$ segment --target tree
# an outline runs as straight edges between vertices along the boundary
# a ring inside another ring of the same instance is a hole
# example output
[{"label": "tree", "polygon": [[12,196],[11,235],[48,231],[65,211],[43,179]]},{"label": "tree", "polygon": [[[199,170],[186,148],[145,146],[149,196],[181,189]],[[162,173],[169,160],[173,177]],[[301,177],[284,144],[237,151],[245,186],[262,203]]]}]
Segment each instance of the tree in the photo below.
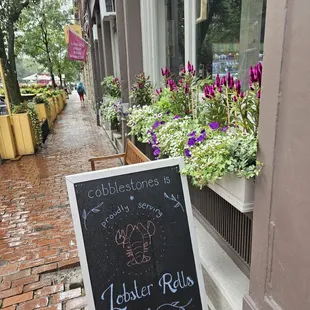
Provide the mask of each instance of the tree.
[{"label": "tree", "polygon": [[41,0],[37,6],[31,6],[23,13],[21,21],[21,27],[23,31],[23,35],[18,38],[21,43],[22,49],[24,53],[36,59],[38,63],[39,63],[48,69],[52,80],[52,86],[56,88],[55,76],[55,72],[61,75],[62,62],[66,54],[66,46],[64,40],[64,26],[70,13],[62,10],[63,0]]},{"label": "tree", "polygon": [[9,101],[13,104],[19,104],[21,100],[20,90],[17,78],[16,66],[15,57],[15,37],[16,25],[20,17],[23,10],[28,7],[31,3],[35,3],[37,0],[1,0],[0,3],[0,56],[1,62],[3,69],[5,78],[5,82],[9,91]]}]

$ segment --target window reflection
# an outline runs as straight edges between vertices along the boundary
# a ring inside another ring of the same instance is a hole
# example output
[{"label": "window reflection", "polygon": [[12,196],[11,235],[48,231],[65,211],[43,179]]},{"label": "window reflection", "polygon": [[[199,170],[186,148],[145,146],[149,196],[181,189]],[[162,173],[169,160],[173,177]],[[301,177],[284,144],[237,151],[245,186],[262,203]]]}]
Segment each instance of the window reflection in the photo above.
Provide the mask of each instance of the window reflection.
[{"label": "window reflection", "polygon": [[226,75],[229,71],[234,77],[242,79],[244,85],[247,85],[246,77],[249,67],[256,64],[263,59],[263,43],[265,27],[266,0],[196,0],[196,26],[197,39],[196,46],[197,63],[199,70],[199,74],[201,78],[212,77],[214,80],[217,74],[221,76]]},{"label": "window reflection", "polygon": [[185,51],[184,46],[184,0],[166,0],[166,11],[167,31],[166,44],[167,48],[166,52],[167,58],[167,66],[176,76],[182,70],[185,62],[184,55]]}]

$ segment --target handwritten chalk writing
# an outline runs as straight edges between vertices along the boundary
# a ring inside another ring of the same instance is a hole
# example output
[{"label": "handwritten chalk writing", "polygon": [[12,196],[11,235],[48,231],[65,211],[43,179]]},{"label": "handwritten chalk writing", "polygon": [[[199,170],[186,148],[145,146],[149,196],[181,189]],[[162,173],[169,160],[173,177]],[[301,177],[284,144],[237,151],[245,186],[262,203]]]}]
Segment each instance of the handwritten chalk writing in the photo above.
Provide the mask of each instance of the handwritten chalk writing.
[{"label": "handwritten chalk writing", "polygon": [[[126,285],[127,284],[123,283],[122,288],[123,288],[121,293],[119,294],[114,295],[114,284],[112,284],[102,293],[101,298],[104,302],[104,300],[109,300],[110,302],[110,310],[126,310],[127,306],[124,308],[115,308],[114,304],[121,305],[130,301],[138,300],[146,297],[151,295],[151,287],[153,287],[153,284],[146,285],[139,288],[135,279],[133,282],[133,289],[130,290],[126,289]],[[108,295],[106,299],[105,297],[106,293]]]},{"label": "handwritten chalk writing", "polygon": [[92,213],[99,213],[100,211],[100,209],[99,209],[104,203],[102,202],[96,207],[92,209],[88,212],[84,209],[83,210],[82,215],[84,226],[85,229],[88,230],[86,220],[87,222],[87,217]]},{"label": "handwritten chalk writing", "polygon": [[172,193],[170,198],[166,193],[165,194],[164,192],[164,197],[170,200],[175,202],[176,204],[175,203],[174,208],[178,208],[180,207],[184,213],[184,210],[185,212],[183,205],[176,199],[179,199],[178,195],[177,198],[176,198]]},{"label": "handwritten chalk writing", "polygon": [[168,290],[173,293],[177,292],[179,288],[184,289],[182,288],[190,287],[194,285],[194,282],[189,276],[185,277],[183,271],[179,272],[177,272],[177,279],[173,279],[173,278],[172,274],[168,273],[163,274],[159,281],[159,286],[162,287],[163,293],[164,296]]},{"label": "handwritten chalk writing", "polygon": [[163,212],[158,209],[157,208],[150,205],[146,203],[143,203],[139,202],[138,204],[138,208],[143,209],[145,210],[154,212],[156,214],[156,218],[158,218],[162,217],[163,213]]},{"label": "handwritten chalk writing", "polygon": [[182,305],[181,306],[180,301],[178,301],[170,303],[166,303],[157,308],[156,310],[159,310],[164,308],[165,309],[169,308],[174,309],[185,310],[187,306],[188,306],[192,303],[192,299],[191,299],[186,303],[188,304]]},{"label": "handwritten chalk writing", "polygon": [[107,228],[107,225],[113,221],[119,214],[124,213],[128,213],[130,210],[128,206],[125,206],[121,205],[119,206],[118,206],[116,211],[114,211],[108,215],[102,223],[101,225],[105,228]]},{"label": "handwritten chalk writing", "polygon": [[140,181],[136,181],[136,182],[131,179],[130,183],[124,184],[118,184],[117,182],[111,183],[105,184],[107,185],[102,184],[99,188],[88,191],[88,196],[91,200],[92,199],[96,197],[99,198],[103,196],[113,195],[126,192],[143,190],[147,188],[151,188],[160,184],[158,179],[152,179]]},{"label": "handwritten chalk writing", "polygon": [[131,260],[127,264],[127,266],[141,265],[141,264],[149,262],[151,259],[151,257],[147,255],[149,248],[151,244],[151,237],[155,234],[156,228],[154,223],[148,220],[146,227],[140,223],[136,225],[131,224],[127,225],[126,230],[118,230],[115,236],[115,241],[117,245],[122,245],[125,250],[126,248],[126,256]]},{"label": "handwritten chalk writing", "polygon": [[170,184],[170,180],[169,176],[164,176],[164,183],[166,184]]},{"label": "handwritten chalk writing", "polygon": [[[123,283],[120,292],[115,292],[113,283],[106,288],[101,295],[101,300],[105,300],[109,301],[110,310],[127,310],[127,306],[123,305],[131,301],[139,300],[151,296],[152,292],[153,284],[143,285],[145,286],[139,286],[136,280],[134,280],[131,288],[126,287],[126,283]],[[174,280],[172,274],[168,273],[163,274],[158,283],[158,286],[162,288],[163,295],[170,291],[174,294],[177,290],[182,289],[193,286],[195,283],[190,276],[185,276],[183,271],[181,271],[176,273],[176,277]],[[155,310],[170,308],[175,309],[185,310],[187,306],[193,302],[191,298],[184,306],[179,301],[164,303]],[[125,308],[116,308],[119,306],[123,306]]]}]

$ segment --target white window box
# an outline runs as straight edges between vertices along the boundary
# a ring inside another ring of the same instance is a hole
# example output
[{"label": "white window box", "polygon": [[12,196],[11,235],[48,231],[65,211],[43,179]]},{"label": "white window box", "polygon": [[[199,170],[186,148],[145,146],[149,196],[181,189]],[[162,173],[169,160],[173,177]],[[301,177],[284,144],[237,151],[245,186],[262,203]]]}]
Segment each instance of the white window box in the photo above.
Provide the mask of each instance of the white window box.
[{"label": "white window box", "polygon": [[208,184],[208,187],[211,189],[228,202],[241,212],[243,213],[252,212],[254,203],[254,196],[255,184],[253,179],[239,178],[234,175],[230,175],[222,178],[223,179],[218,180],[213,184]]}]

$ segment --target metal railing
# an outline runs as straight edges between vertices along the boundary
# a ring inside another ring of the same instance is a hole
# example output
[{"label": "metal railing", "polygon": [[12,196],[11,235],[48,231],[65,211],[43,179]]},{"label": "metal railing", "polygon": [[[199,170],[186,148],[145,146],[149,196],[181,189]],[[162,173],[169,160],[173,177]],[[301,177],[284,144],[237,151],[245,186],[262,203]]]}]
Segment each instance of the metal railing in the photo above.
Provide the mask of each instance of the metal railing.
[{"label": "metal railing", "polygon": [[248,275],[251,263],[252,231],[252,213],[246,214],[242,213],[235,208],[209,188],[207,186],[201,190],[190,185],[191,202],[196,209],[202,216],[209,231],[227,253],[247,276]]}]

